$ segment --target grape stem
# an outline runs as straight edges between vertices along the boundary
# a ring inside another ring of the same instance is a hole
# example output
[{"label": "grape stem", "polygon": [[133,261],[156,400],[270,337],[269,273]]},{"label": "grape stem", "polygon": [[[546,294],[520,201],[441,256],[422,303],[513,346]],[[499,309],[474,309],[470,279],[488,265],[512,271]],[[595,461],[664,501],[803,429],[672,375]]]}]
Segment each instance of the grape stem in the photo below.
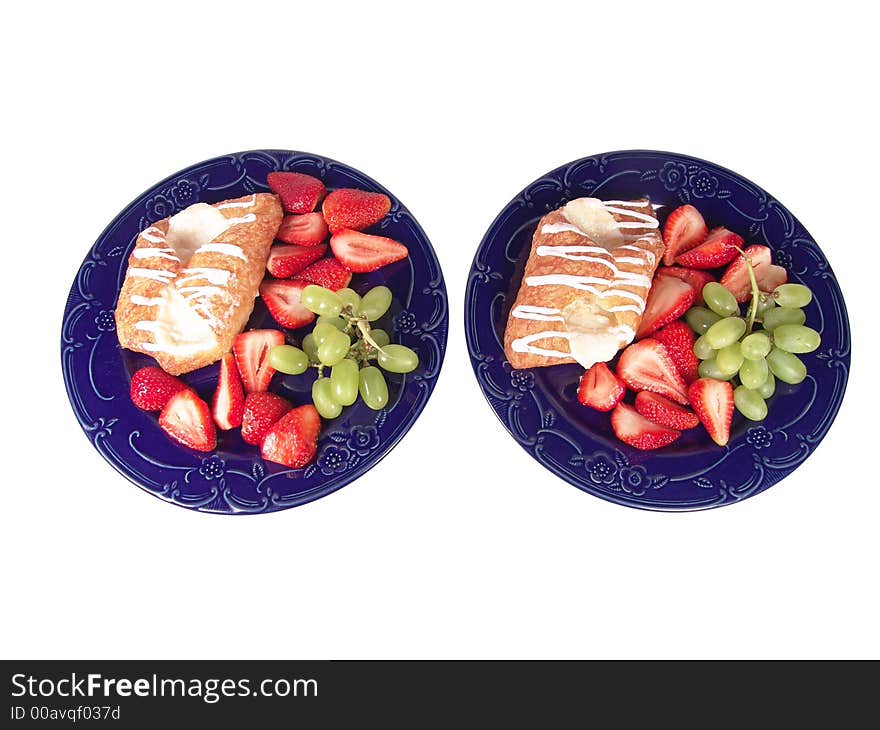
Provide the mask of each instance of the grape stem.
[{"label": "grape stem", "polygon": [[363,338],[367,343],[378,351],[384,353],[382,349],[370,335],[370,327],[365,318],[356,318],[356,326],[361,333]]},{"label": "grape stem", "polygon": [[760,297],[760,292],[751,262],[749,258],[742,249],[737,246],[736,249],[745,262],[751,285],[752,295],[749,310],[747,325],[747,334],[752,331],[757,313],[757,308]]}]

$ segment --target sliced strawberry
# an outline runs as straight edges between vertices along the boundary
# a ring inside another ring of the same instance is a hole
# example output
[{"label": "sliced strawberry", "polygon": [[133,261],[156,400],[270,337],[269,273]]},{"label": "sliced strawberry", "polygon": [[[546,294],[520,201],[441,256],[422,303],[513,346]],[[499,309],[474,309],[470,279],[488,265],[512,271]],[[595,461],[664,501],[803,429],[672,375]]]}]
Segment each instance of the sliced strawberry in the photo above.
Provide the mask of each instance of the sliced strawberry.
[{"label": "sliced strawberry", "polygon": [[221,360],[217,386],[212,403],[212,414],[217,427],[223,430],[229,430],[241,426],[244,404],[244,391],[233,353],[227,353]]},{"label": "sliced strawberry", "polygon": [[682,315],[693,305],[696,295],[694,288],[686,282],[676,277],[664,276],[655,279],[646,300],[645,309],[637,332],[635,337],[640,338],[648,336],[666,324],[675,320]]},{"label": "sliced strawberry", "polygon": [[278,196],[285,211],[296,214],[302,214],[311,213],[326,194],[326,188],[320,180],[312,176],[294,172],[272,172],[267,175],[267,183],[270,189]]},{"label": "sliced strawberry", "polygon": [[726,265],[738,255],[737,247],[741,248],[744,244],[742,237],[722,227],[713,229],[704,243],[678,256],[674,262],[682,266],[699,269],[711,269]]},{"label": "sliced strawberry", "polygon": [[170,375],[160,368],[151,366],[142,368],[135,372],[131,380],[130,394],[132,402],[139,408],[146,411],[161,411],[173,395],[188,387],[184,382]]},{"label": "sliced strawberry", "polygon": [[352,273],[335,258],[329,257],[318,261],[312,264],[296,276],[296,280],[301,280],[334,291],[347,287],[351,280]]},{"label": "sliced strawberry", "polygon": [[688,392],[691,405],[699,419],[711,437],[718,445],[723,446],[728,443],[734,408],[733,386],[728,382],[707,378],[701,378],[690,385]]},{"label": "sliced strawberry", "polygon": [[268,351],[273,347],[284,343],[284,334],[278,330],[261,329],[243,332],[236,337],[233,344],[233,351],[245,391],[247,393],[267,390],[272,377],[276,371],[267,362]]},{"label": "sliced strawberry", "polygon": [[787,271],[781,266],[771,264],[763,269],[760,273],[760,276],[756,275],[757,281],[760,291],[765,292],[771,292],[777,287],[788,282]]},{"label": "sliced strawberry", "polygon": [[314,458],[317,448],[317,439],[321,426],[320,416],[313,405],[304,405],[290,411],[272,426],[262,441],[261,452],[264,459],[294,468],[302,468]]},{"label": "sliced strawberry", "polygon": [[217,434],[208,405],[190,389],[185,389],[174,395],[166,404],[159,417],[159,424],[163,431],[176,441],[190,448],[205,452],[215,450],[217,443]]},{"label": "sliced strawberry", "polygon": [[664,346],[655,339],[648,338],[630,345],[624,349],[618,362],[617,375],[634,391],[648,390],[668,397],[682,404],[688,404],[687,387]]},{"label": "sliced strawberry", "polygon": [[241,435],[243,440],[250,445],[259,445],[270,428],[293,407],[288,401],[280,396],[267,392],[255,392],[250,394],[245,398],[241,428]]},{"label": "sliced strawberry", "polygon": [[594,365],[581,376],[577,396],[580,404],[605,412],[612,410],[622,399],[626,391],[625,385],[603,361]]},{"label": "sliced strawberry", "polygon": [[316,246],[324,241],[329,236],[329,230],[321,213],[316,212],[300,215],[291,215],[285,216],[275,238],[285,243],[303,246]]},{"label": "sliced strawberry", "polygon": [[644,450],[651,450],[661,448],[675,441],[681,435],[679,431],[657,424],[638,413],[633,407],[621,402],[616,406],[611,415],[611,426],[618,439],[637,449]]},{"label": "sliced strawberry", "polygon": [[700,422],[695,413],[661,395],[647,391],[641,391],[635,397],[635,409],[642,415],[657,424],[676,430],[687,430],[698,426]]},{"label": "sliced strawberry", "polygon": [[266,268],[273,277],[283,279],[289,278],[299,273],[315,261],[321,258],[326,253],[327,245],[306,246],[291,244],[271,246]]},{"label": "sliced strawberry", "polygon": [[[748,268],[745,258],[741,255],[737,255],[724,272],[720,280],[721,284],[731,292],[739,303],[747,302],[751,297],[751,284],[748,272]],[[771,265],[771,252],[768,247],[761,245],[753,245],[744,249],[744,253],[748,258],[753,268],[756,278],[762,270]]]},{"label": "sliced strawberry", "polygon": [[691,285],[695,291],[695,297],[694,304],[702,306],[704,303],[702,293],[703,287],[708,283],[716,280],[714,276],[707,271],[676,266],[659,267],[656,273],[657,276],[672,276],[680,279]]},{"label": "sliced strawberry", "polygon": [[693,205],[683,205],[672,211],[667,218],[663,231],[663,238],[665,246],[665,251],[663,259],[664,264],[670,266],[680,254],[687,252],[705,241],[708,235],[708,228],[700,212]]},{"label": "sliced strawberry", "polygon": [[343,229],[362,230],[378,222],[390,211],[391,203],[389,197],[384,194],[344,188],[331,192],[324,201],[322,208],[325,219],[331,233],[335,233]]},{"label": "sliced strawberry", "polygon": [[664,345],[671,359],[687,384],[698,378],[699,360],[694,353],[693,347],[696,339],[694,332],[688,325],[681,321],[675,321],[668,324],[653,334],[653,337]]},{"label": "sliced strawberry", "polygon": [[307,325],[314,321],[316,315],[300,303],[302,291],[309,283],[298,279],[288,280],[279,280],[265,279],[259,288],[259,293],[274,320],[282,327],[288,329],[297,329]]},{"label": "sliced strawberry", "polygon": [[331,238],[330,245],[334,254],[346,268],[355,273],[365,273],[374,271],[391,263],[407,258],[408,250],[403,244],[388,238],[370,235],[351,230],[345,229],[334,234]]}]

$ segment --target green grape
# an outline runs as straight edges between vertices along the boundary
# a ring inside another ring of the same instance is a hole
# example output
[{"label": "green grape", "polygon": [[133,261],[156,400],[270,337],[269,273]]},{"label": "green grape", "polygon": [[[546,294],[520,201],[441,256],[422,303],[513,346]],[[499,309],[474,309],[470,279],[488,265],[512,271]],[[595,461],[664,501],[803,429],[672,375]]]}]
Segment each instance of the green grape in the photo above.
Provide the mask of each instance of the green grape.
[{"label": "green grape", "polygon": [[329,324],[340,331],[345,332],[348,326],[348,321],[340,317],[331,317],[326,315],[322,315],[317,318],[316,325],[323,324]]},{"label": "green grape", "polygon": [[388,310],[391,304],[392,298],[392,294],[389,288],[384,286],[379,286],[370,290],[362,297],[358,311],[359,315],[367,318],[368,321],[375,321],[382,317]]},{"label": "green grape", "polygon": [[702,335],[709,329],[709,327],[721,319],[719,315],[704,307],[691,307],[685,314],[685,321],[697,334]]},{"label": "green grape", "polygon": [[389,396],[388,391],[387,384],[381,371],[376,366],[370,366],[361,369],[359,373],[359,393],[365,404],[370,408],[374,410],[380,410],[387,404]]},{"label": "green grape", "polygon": [[736,317],[730,317],[721,319],[709,327],[705,334],[706,342],[715,349],[720,349],[736,342],[742,337],[746,330],[746,324],[743,319]]},{"label": "green grape", "polygon": [[745,359],[750,360],[757,360],[765,358],[770,351],[772,344],[767,335],[760,332],[755,332],[744,337],[741,343],[742,352]]},{"label": "green grape", "polygon": [[378,354],[377,360],[379,365],[386,371],[397,373],[408,373],[414,370],[418,366],[419,362],[417,354],[408,347],[398,344],[389,344],[384,346]]},{"label": "green grape", "polygon": [[318,346],[313,333],[309,333],[302,339],[301,346],[311,362],[318,362],[317,350]]},{"label": "green grape", "polygon": [[802,354],[812,352],[818,348],[821,342],[820,334],[811,328],[799,325],[779,325],[773,332],[774,343],[777,347],[790,353]]},{"label": "green grape", "polygon": [[769,374],[769,370],[766,359],[763,357],[759,359],[745,359],[739,371],[740,380],[744,386],[754,390],[760,388],[766,381]]},{"label": "green grape", "polygon": [[802,308],[808,305],[812,299],[812,294],[809,288],[801,284],[792,283],[789,283],[778,286],[773,292],[773,297],[778,305],[783,307]]},{"label": "green grape", "polygon": [[330,366],[335,365],[345,358],[349,351],[351,343],[349,336],[331,327],[333,332],[326,337],[318,346],[317,354],[319,360],[323,365]]},{"label": "green grape", "polygon": [[322,287],[310,284],[303,289],[301,293],[300,302],[306,309],[320,315],[326,315],[334,318],[340,314],[343,304],[342,299],[335,293]]},{"label": "green grape", "polygon": [[756,317],[760,320],[766,312],[776,307],[776,303],[771,295],[762,294],[760,295],[756,309]]},{"label": "green grape", "polygon": [[354,360],[346,358],[341,361],[332,367],[330,381],[332,389],[331,391],[336,401],[342,405],[347,406],[353,404],[357,398],[359,380],[358,371],[359,369],[357,364]]},{"label": "green grape", "polygon": [[734,343],[723,348],[718,351],[715,358],[716,366],[720,372],[734,376],[740,369],[744,361],[739,341]]},{"label": "green grape", "polygon": [[269,365],[276,370],[289,375],[297,375],[301,374],[307,370],[309,365],[309,357],[302,349],[289,345],[281,345],[270,348],[267,359]]},{"label": "green grape", "polygon": [[325,377],[316,379],[313,384],[311,393],[314,406],[320,415],[326,419],[335,419],[342,413],[342,405],[335,399],[330,379]]},{"label": "green grape", "polygon": [[694,344],[694,353],[700,360],[704,360],[715,357],[716,350],[711,347],[705,339],[705,335],[702,335],[697,338]]},{"label": "green grape", "polygon": [[733,373],[728,374],[721,371],[718,367],[715,358],[711,358],[701,361],[698,367],[698,373],[701,378],[709,378],[719,380],[729,380],[733,377]]},{"label": "green grape", "polygon": [[781,325],[803,325],[806,320],[803,310],[789,307],[777,307],[766,312],[763,317],[762,324],[765,330],[772,331]]},{"label": "green grape", "polygon": [[767,378],[762,385],[755,389],[765,400],[773,396],[775,389],[776,380],[772,372],[768,372]]},{"label": "green grape", "polygon": [[795,355],[780,349],[775,346],[767,356],[767,362],[770,370],[775,377],[784,382],[792,385],[800,383],[805,379],[807,372],[806,367],[800,359]]},{"label": "green grape", "polygon": [[721,284],[716,282],[709,282],[704,287],[702,291],[702,295],[706,305],[709,309],[722,317],[728,317],[739,313],[739,306],[735,298],[728,289]]},{"label": "green grape", "polygon": [[350,307],[352,314],[357,314],[361,301],[361,297],[353,290],[349,288],[343,288],[336,292],[337,296],[343,301],[344,306]]},{"label": "green grape", "polygon": [[767,405],[764,400],[756,390],[749,389],[743,385],[734,389],[734,403],[737,409],[748,419],[754,421],[760,421],[766,418],[768,411]]},{"label": "green grape", "polygon": [[320,322],[316,324],[312,332],[316,346],[320,346],[326,339],[339,331],[335,326],[326,321],[324,322]]},{"label": "green grape", "polygon": [[381,329],[370,329],[370,335],[371,337],[379,347],[384,347],[390,342],[390,338],[386,331]]}]

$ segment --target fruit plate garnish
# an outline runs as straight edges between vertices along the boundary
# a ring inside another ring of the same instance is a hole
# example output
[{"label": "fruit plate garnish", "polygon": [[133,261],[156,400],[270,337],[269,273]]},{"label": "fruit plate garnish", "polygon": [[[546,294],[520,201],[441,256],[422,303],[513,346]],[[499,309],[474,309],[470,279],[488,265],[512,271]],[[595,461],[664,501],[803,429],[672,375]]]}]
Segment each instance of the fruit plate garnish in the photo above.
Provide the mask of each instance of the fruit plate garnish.
[{"label": "fruit plate garnish", "polygon": [[[74,412],[95,448],[122,474],[149,493],[176,504],[206,512],[241,514],[268,512],[298,506],[331,493],[362,475],[388,453],[417,419],[432,391],[444,357],[448,325],[447,297],[442,273],[431,244],[414,218],[392,194],[364,174],[341,163],[312,154],[280,150],[254,150],[211,159],[178,172],[141,194],[115,218],[91,248],[74,280],[63,316],[61,351],[64,379]],[[277,235],[255,310],[232,352],[219,362],[175,379],[149,369],[157,364],[151,358],[119,347],[112,316],[132,245],[142,229],[197,202],[210,203],[271,190],[278,194],[288,215]],[[350,345],[342,348],[342,330],[350,334]],[[350,348],[352,352],[340,362],[339,353]]]},{"label": "fruit plate garnish", "polygon": [[[469,276],[465,305],[466,335],[475,375],[492,409],[519,445],[554,474],[586,492],[625,506],[666,511],[699,510],[734,503],[764,491],[801,465],[829,430],[842,401],[849,372],[850,334],[844,300],[824,253],[799,221],[774,198],[747,179],[715,164],[679,154],[653,151],[621,151],[579,159],[546,174],[524,189],[501,211],[480,243]],[[607,363],[587,370],[577,364],[516,370],[505,359],[502,340],[510,306],[515,298],[538,219],[580,196],[611,200],[649,199],[656,207],[666,246],[635,341]]]}]

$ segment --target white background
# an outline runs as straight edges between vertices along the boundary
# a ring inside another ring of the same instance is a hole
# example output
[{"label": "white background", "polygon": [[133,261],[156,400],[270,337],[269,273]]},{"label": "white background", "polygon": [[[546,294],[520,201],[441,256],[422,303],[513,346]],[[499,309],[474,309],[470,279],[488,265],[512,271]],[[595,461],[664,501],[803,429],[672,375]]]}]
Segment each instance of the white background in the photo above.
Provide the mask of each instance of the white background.
[{"label": "white background", "polygon": [[[5,459],[0,500],[0,654],[6,658],[677,657],[877,657],[880,653],[878,610],[877,346],[876,21],[859,13],[868,4],[835,2],[820,14],[805,2],[786,12],[771,4],[564,3],[515,3],[355,3],[17,3],[2,25],[3,149],[2,422]],[[69,286],[90,245],[115,214],[144,189],[185,165],[226,152],[263,146],[307,150],[347,162],[381,181],[406,203],[430,236],[443,266],[451,301],[450,342],[437,390],[418,422],[383,463],[355,483],[315,504],[271,515],[236,519],[197,514],[156,500],[114,473],[82,434],[64,394],[58,353],[61,316]],[[779,485],[743,504],[703,513],[665,516],[618,507],[585,494],[551,475],[519,448],[498,423],[476,385],[467,356],[461,319],[466,275],[477,244],[500,207],[536,176],[583,155],[637,147],[676,150],[732,167],[780,198],[823,246],[846,296],[856,345],[847,397],[832,430],[808,462]]]}]

